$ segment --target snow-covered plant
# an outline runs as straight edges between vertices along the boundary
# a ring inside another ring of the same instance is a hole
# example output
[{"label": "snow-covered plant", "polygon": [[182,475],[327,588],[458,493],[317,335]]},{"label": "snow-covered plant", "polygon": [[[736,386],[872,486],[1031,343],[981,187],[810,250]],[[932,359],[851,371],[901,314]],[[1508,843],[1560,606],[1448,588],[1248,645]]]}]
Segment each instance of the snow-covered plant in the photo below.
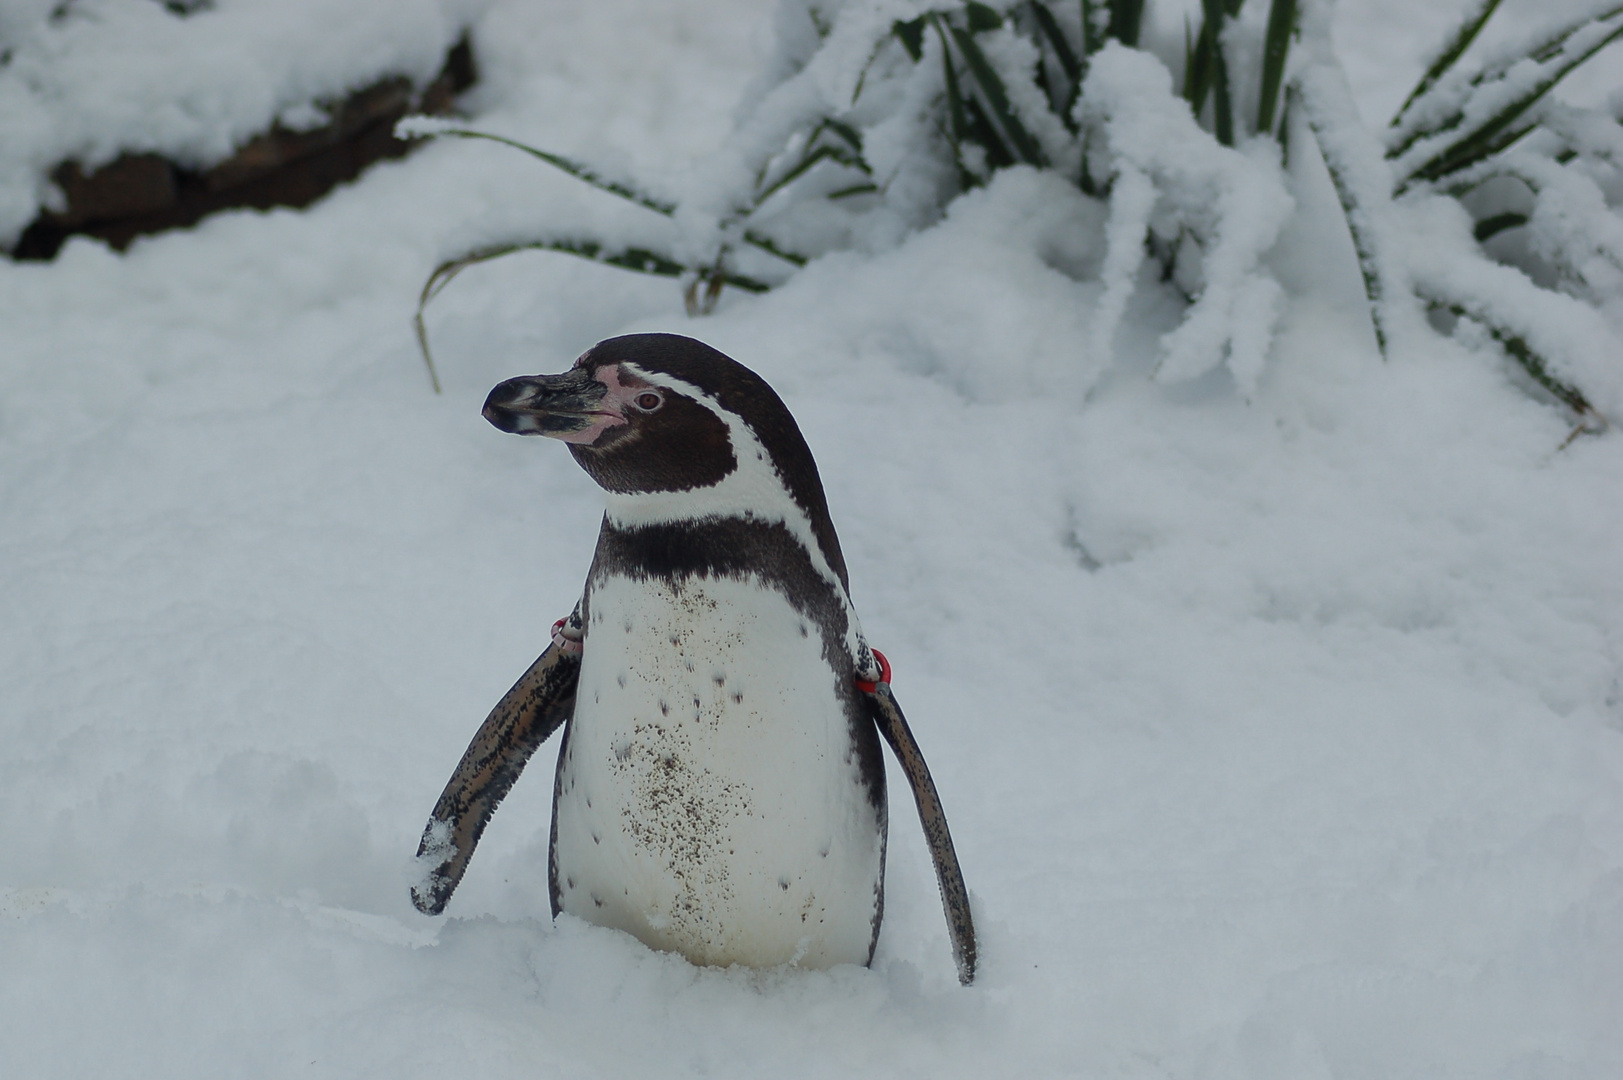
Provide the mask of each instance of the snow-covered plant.
[{"label": "snow-covered plant", "polygon": [[[1214,0],[1184,49],[1185,84],[1180,102],[1163,61],[1138,50],[1144,0],[947,0],[784,0],[776,14],[776,54],[745,98],[749,105],[722,150],[698,170],[681,193],[654,196],[646,183],[608,177],[588,165],[485,133],[437,122],[407,122],[401,133],[497,139],[671,221],[673,228],[628,242],[583,235],[571,227],[471,250],[439,265],[423,288],[416,325],[427,356],[421,309],[464,267],[526,248],[563,251],[647,273],[684,277],[690,313],[708,312],[725,286],[760,292],[779,284],[811,259],[837,248],[878,249],[936,221],[956,196],[1014,165],[1058,171],[1089,194],[1111,199],[1105,295],[1094,343],[1106,349],[1149,247],[1193,301],[1187,325],[1169,338],[1162,371],[1170,377],[1204,372],[1231,350],[1237,376],[1248,382],[1259,368],[1268,333],[1240,333],[1248,313],[1271,312],[1279,289],[1258,265],[1289,209],[1275,151],[1236,151],[1236,131],[1274,131],[1295,0],[1270,0],[1265,34],[1238,21],[1243,0]],[[1256,125],[1236,124],[1237,81],[1255,107]],[[1216,138],[1194,120],[1208,112]]]},{"label": "snow-covered plant", "polygon": [[1294,207],[1282,169],[1290,103],[1299,107],[1327,162],[1357,250],[1379,344],[1433,332],[1426,316],[1493,339],[1537,382],[1591,423],[1600,415],[1580,386],[1608,385],[1615,339],[1598,309],[1602,297],[1623,293],[1623,226],[1607,202],[1623,191],[1623,132],[1611,116],[1556,104],[1547,96],[1558,81],[1623,32],[1623,3],[1611,0],[1527,43],[1468,64],[1464,58],[1499,0],[1481,0],[1441,50],[1382,138],[1362,126],[1332,48],[1327,0],[1204,0],[1182,43],[1144,40],[1144,0],[780,0],[775,27],[776,49],[725,144],[676,190],[666,191],[499,137],[438,122],[407,122],[406,133],[494,139],[514,146],[662,220],[608,237],[568,226],[467,252],[437,266],[420,295],[416,327],[427,359],[422,308],[464,267],[522,249],[553,249],[648,273],[684,278],[690,314],[710,311],[724,287],[766,292],[827,251],[884,249],[938,220],[952,200],[1010,167],[1057,173],[1106,207],[1102,257],[1091,266],[1102,286],[1084,349],[1105,357],[1148,259],[1188,300],[1181,324],[1162,337],[1157,377],[1190,379],[1224,363],[1244,390],[1260,376],[1284,293],[1263,261]]},{"label": "snow-covered plant", "polygon": [[1581,386],[1612,381],[1600,369],[1616,365],[1615,340],[1596,308],[1623,285],[1623,222],[1608,204],[1623,191],[1623,129],[1612,115],[1555,102],[1548,94],[1565,76],[1623,34],[1623,3],[1590,4],[1591,9],[1469,63],[1463,59],[1500,0],[1477,0],[1392,120],[1382,141],[1362,129],[1329,46],[1325,14],[1310,20],[1307,60],[1295,85],[1331,170],[1358,252],[1380,344],[1416,328],[1415,296],[1432,315],[1455,319],[1497,341],[1534,381],[1574,410],[1588,426],[1605,423]]}]

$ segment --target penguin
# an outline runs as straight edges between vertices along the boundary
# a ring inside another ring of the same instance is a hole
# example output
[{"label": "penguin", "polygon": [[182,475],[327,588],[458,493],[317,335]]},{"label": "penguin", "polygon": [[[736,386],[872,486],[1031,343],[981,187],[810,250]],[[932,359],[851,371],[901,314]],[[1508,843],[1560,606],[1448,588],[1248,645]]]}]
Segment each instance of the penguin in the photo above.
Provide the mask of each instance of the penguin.
[{"label": "penguin", "polygon": [[790,412],[761,376],[698,340],[671,334],[637,334],[600,341],[563,374],[509,378],[490,391],[482,415],[502,432],[559,439],[606,494],[607,507],[583,594],[570,616],[554,624],[551,644],[487,716],[438,800],[420,841],[413,903],[424,914],[439,915],[457,886],[487,822],[538,746],[562,726],[554,786],[548,872],[551,910],[629,933],[654,949],[679,953],[697,965],[818,968],[871,962],[883,914],[888,811],[881,738],[890,745],[913,791],[940,888],[959,979],[967,986],[975,975],[977,946],[968,897],[941,804],[922,755],[890,688],[888,661],[867,644],[849,597],[847,571],[813,457]]}]

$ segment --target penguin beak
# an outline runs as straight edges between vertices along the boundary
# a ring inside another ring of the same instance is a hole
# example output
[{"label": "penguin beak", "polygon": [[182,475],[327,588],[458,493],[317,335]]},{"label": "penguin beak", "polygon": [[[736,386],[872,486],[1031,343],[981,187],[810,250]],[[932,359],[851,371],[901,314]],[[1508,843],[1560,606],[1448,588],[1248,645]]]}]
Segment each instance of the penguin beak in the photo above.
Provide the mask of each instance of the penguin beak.
[{"label": "penguin beak", "polygon": [[609,388],[581,367],[562,374],[515,377],[498,384],[488,396],[481,414],[501,431],[523,435],[544,435],[572,442],[593,442],[604,427],[624,424],[626,419],[604,404]]}]

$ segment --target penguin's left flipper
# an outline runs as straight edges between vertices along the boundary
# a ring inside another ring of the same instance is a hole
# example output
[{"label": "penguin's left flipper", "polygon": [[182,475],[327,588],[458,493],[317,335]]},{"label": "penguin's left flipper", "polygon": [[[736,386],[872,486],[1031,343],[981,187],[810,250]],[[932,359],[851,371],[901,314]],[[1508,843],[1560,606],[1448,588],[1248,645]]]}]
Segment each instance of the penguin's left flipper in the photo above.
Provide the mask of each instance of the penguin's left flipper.
[{"label": "penguin's left flipper", "polygon": [[497,704],[476,733],[435,806],[423,834],[416,857],[424,875],[411,889],[413,903],[423,914],[439,915],[459,883],[488,821],[522,771],[533,752],[573,713],[580,666],[579,647],[571,649],[557,637]]},{"label": "penguin's left flipper", "polygon": [[961,985],[973,982],[977,960],[977,945],[969,899],[942,805],[922,753],[887,682],[877,682],[872,690],[861,689],[874,721],[902,767],[912,789],[926,840],[933,860]]}]

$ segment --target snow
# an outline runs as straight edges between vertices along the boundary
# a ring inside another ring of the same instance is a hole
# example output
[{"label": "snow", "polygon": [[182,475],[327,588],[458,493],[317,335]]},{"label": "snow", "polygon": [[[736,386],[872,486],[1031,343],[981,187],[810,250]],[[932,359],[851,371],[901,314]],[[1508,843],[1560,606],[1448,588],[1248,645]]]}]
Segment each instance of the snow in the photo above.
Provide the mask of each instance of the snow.
[{"label": "snow", "polygon": [[1279,286],[1260,263],[1293,208],[1280,176],[1278,156],[1267,141],[1252,141],[1250,155],[1221,145],[1198,128],[1186,104],[1172,93],[1172,76],[1155,58],[1113,42],[1093,57],[1078,108],[1081,121],[1098,133],[1096,155],[1105,161],[1100,180],[1118,179],[1124,186],[1119,199],[1113,199],[1101,310],[1095,321],[1096,347],[1107,354],[1152,231],[1171,243],[1183,243],[1201,253],[1195,300],[1182,324],[1163,338],[1157,376],[1170,381],[1199,377],[1226,358],[1242,392],[1254,390],[1272,331]]},{"label": "snow", "polygon": [[1605,193],[1597,179],[1583,173],[1580,168],[1564,167],[1546,156],[1516,153],[1506,155],[1503,173],[1520,176],[1536,196],[1529,222],[1529,246],[1534,254],[1567,272],[1572,279],[1589,283],[1598,295],[1617,295],[1623,282],[1616,276],[1623,271],[1623,220],[1606,212]]},{"label": "snow", "polygon": [[[1562,292],[1537,288],[1522,270],[1487,260],[1477,253],[1470,217],[1457,203],[1438,197],[1410,199],[1391,210],[1403,239],[1400,249],[1419,295],[1458,306],[1473,317],[1507,326],[1547,360],[1551,372],[1568,384],[1584,387],[1601,414],[1610,417],[1623,410],[1623,380],[1617,371],[1617,333],[1602,312]],[[1608,261],[1607,241],[1617,235],[1619,221],[1608,213],[1596,216],[1586,228],[1575,220],[1574,209],[1595,210],[1605,205],[1598,190],[1585,190],[1580,178],[1545,158],[1528,155],[1508,155],[1506,172],[1526,175],[1540,181],[1539,202],[1529,223],[1532,248],[1566,246],[1552,254],[1574,260],[1573,279],[1613,283],[1612,296],[1620,282],[1615,261]]]},{"label": "snow", "polygon": [[420,89],[433,79],[462,30],[489,2],[476,0],[215,0],[182,18],[154,0],[24,0],[0,17],[0,136],[0,243],[8,247],[44,206],[54,202],[45,174],[63,160],[78,160],[89,172],[124,153],[156,152],[193,169],[215,165],[278,119],[297,130],[327,122],[317,106],[390,76],[409,76]]},{"label": "snow", "polygon": [[[428,313],[445,395],[430,393],[408,317],[435,262],[491,235],[652,216],[501,146],[442,139],[301,211],[238,212],[138,242],[124,255],[75,239],[54,263],[0,264],[0,1028],[4,1076],[1040,1076],[1593,1080],[1623,1073],[1623,434],[1566,439],[1571,417],[1523,390],[1492,342],[1418,328],[1376,352],[1355,259],[1324,167],[1303,154],[1277,175],[1295,208],[1255,273],[1279,284],[1276,331],[1261,367],[1155,379],[1163,339],[1188,310],[1174,286],[1139,268],[1108,348],[1094,338],[1101,296],[1119,277],[1108,208],[1039,171],[1011,169],[905,240],[825,256],[766,296],[726,292],[715,316],[689,321],[677,285],[560,255],[529,252],[468,269]],[[597,339],[652,329],[695,334],[762,373],[792,408],[819,462],[866,636],[895,664],[895,688],[940,787],[983,937],[977,983],[958,987],[927,852],[894,770],[886,915],[872,969],[701,970],[616,932],[545,914],[552,749],[543,749],[496,816],[444,918],[418,916],[408,898],[422,824],[473,731],[578,598],[605,503],[561,446],[498,434],[478,414],[489,386],[516,373],[560,371]],[[479,124],[611,170],[687,184],[771,47],[769,4],[493,1],[473,28],[485,82],[466,102]],[[1342,5],[1334,28],[1359,111],[1384,118],[1417,76],[1435,12],[1371,1]],[[1447,274],[1465,223],[1405,199],[1388,223]],[[1562,324],[1609,394],[1619,385],[1607,311]],[[428,57],[444,23],[427,18],[398,40]],[[1236,299],[1230,321],[1256,335],[1264,318]],[[1491,301],[1499,277],[1466,283]]]}]

